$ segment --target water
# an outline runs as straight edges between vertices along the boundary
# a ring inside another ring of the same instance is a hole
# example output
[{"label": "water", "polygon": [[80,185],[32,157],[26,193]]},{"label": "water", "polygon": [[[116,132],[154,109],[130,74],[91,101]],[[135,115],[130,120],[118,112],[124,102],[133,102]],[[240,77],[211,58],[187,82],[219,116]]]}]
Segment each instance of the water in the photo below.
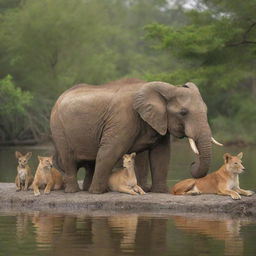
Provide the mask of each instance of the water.
[{"label": "water", "polygon": [[[102,255],[106,256],[119,255],[136,255],[140,256],[149,255],[187,255],[191,256],[204,255],[247,255],[245,256],[256,255],[256,246],[255,242],[256,232],[256,221],[248,219],[214,218],[212,216],[196,218],[187,216],[141,215],[88,216],[78,215],[54,214],[39,212],[24,213],[10,212],[0,212],[0,256],[27,255],[31,256],[36,255],[75,255]],[[254,158],[256,154],[256,147],[236,148],[238,147],[222,148],[214,147],[211,171],[216,170],[223,162],[223,154],[227,152],[234,154],[244,151],[243,162],[247,170],[240,178],[241,188],[256,190],[256,176]],[[14,156],[15,149],[24,153],[32,150],[33,154],[30,164],[34,172],[38,163],[36,155],[49,155],[51,151],[48,147],[9,147],[0,149],[0,182],[14,182],[16,171],[17,162]],[[188,167],[194,156],[187,143],[183,141],[173,145],[171,165],[167,184],[172,185],[178,180],[189,177]],[[78,172],[81,179],[84,174],[82,170]]]},{"label": "water", "polygon": [[17,255],[21,256],[30,255],[52,255],[59,256],[72,255],[102,255],[106,256],[119,255],[136,255],[140,256],[161,255],[182,255],[186,256],[211,255],[227,255],[234,256],[239,255],[254,256],[256,251],[255,238],[256,223],[250,222],[249,220],[231,219],[200,219],[188,217],[176,216],[153,216],[125,215],[94,217],[90,216],[66,215],[52,215],[36,212],[32,214],[26,214],[20,213],[8,215],[5,212],[0,218],[0,255]]}]

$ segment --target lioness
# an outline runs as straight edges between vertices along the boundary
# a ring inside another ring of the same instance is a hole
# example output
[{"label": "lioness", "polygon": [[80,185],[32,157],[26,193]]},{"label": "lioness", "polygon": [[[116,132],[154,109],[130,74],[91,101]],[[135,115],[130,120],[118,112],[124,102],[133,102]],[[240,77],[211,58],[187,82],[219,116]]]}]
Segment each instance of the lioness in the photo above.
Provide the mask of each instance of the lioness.
[{"label": "lioness", "polygon": [[52,157],[44,157],[38,156],[39,164],[37,169],[36,172],[33,184],[34,195],[39,197],[40,193],[39,188],[44,187],[45,187],[44,194],[49,194],[51,190],[55,190],[62,189],[63,187],[63,178],[61,174],[58,170],[53,167],[52,161]]},{"label": "lioness", "polygon": [[245,169],[243,165],[241,160],[243,156],[242,152],[237,155],[238,156],[233,156],[228,153],[224,154],[224,165],[218,170],[202,178],[196,179],[186,179],[175,184],[173,188],[171,189],[171,193],[178,195],[182,195],[187,194],[194,195],[203,193],[212,194],[228,195],[232,197],[232,199],[241,199],[241,195],[250,196],[255,192],[248,190],[244,190],[239,187],[239,182],[238,175],[242,173]]},{"label": "lioness", "polygon": [[29,159],[31,158],[32,154],[33,153],[29,152],[25,155],[23,155],[18,151],[16,151],[15,154],[16,158],[18,159],[17,174],[15,181],[16,185],[16,191],[24,190],[28,190],[33,181],[33,176],[31,172],[31,170],[28,164]]},{"label": "lioness", "polygon": [[137,185],[137,179],[135,173],[134,167],[135,163],[135,159],[136,153],[129,154],[131,155],[125,154],[123,157],[123,168],[119,170],[112,173],[109,179],[109,183],[108,183],[110,191],[122,192],[134,195],[141,194],[145,194],[145,193],[141,187]]}]

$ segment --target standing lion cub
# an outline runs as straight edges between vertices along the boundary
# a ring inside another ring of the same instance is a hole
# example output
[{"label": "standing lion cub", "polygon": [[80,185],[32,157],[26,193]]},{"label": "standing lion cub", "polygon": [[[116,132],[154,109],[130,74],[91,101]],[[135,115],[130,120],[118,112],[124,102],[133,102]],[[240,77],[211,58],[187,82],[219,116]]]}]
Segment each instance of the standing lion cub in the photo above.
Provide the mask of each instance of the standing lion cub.
[{"label": "standing lion cub", "polygon": [[136,153],[129,154],[131,155],[125,154],[123,157],[123,168],[120,170],[113,172],[109,179],[109,189],[112,191],[121,192],[130,194],[134,195],[141,194],[145,194],[145,193],[141,187],[137,185],[137,179],[135,173],[134,167],[135,163],[135,159]]},{"label": "standing lion cub", "polygon": [[29,152],[25,155],[22,155],[18,150],[17,152],[16,150],[15,155],[18,160],[17,175],[15,180],[16,186],[16,191],[24,190],[28,190],[33,181],[33,176],[31,172],[31,170],[28,164],[29,159],[31,158],[32,154],[33,153]]},{"label": "standing lion cub", "polygon": [[171,192],[176,195],[183,195],[188,194],[193,195],[205,193],[203,194],[213,194],[228,195],[232,197],[232,199],[241,199],[241,195],[250,196],[255,192],[248,190],[244,190],[239,187],[239,176],[245,169],[243,165],[241,160],[243,156],[242,152],[237,155],[238,156],[233,156],[228,153],[224,154],[224,165],[218,170],[202,178],[196,179],[186,179],[181,181],[174,185]]},{"label": "standing lion cub", "polygon": [[44,187],[45,187],[44,194],[49,194],[51,190],[55,190],[62,189],[63,187],[63,178],[61,174],[58,170],[53,167],[52,161],[52,157],[44,157],[38,156],[39,164],[35,174],[33,185],[34,195],[39,197],[40,193],[39,188]]}]

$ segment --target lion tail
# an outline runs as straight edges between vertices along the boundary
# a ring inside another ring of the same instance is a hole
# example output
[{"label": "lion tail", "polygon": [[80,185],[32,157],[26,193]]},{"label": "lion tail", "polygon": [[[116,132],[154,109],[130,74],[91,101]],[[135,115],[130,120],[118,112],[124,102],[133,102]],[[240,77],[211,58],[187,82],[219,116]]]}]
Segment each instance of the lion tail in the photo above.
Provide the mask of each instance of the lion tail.
[{"label": "lion tail", "polygon": [[186,179],[184,180],[183,180],[177,183],[172,187],[170,192],[175,195],[182,195],[186,193],[187,192],[192,189],[195,184],[195,180],[193,179]]}]

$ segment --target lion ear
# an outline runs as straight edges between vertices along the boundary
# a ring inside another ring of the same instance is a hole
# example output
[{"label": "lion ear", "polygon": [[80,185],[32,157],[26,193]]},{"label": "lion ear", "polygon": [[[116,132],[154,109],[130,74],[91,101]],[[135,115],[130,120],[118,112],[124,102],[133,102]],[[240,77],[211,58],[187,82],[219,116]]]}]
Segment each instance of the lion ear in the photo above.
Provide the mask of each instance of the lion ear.
[{"label": "lion ear", "polygon": [[25,156],[28,160],[31,158],[32,154],[32,152],[28,152]]},{"label": "lion ear", "polygon": [[18,150],[17,152],[16,150],[15,155],[17,159],[23,156]]},{"label": "lion ear", "polygon": [[243,152],[241,152],[236,156],[241,160],[243,157]]},{"label": "lion ear", "polygon": [[135,158],[136,154],[134,151],[131,155],[132,158]]},{"label": "lion ear", "polygon": [[225,153],[223,157],[224,159],[224,163],[228,163],[232,157],[229,153]]},{"label": "lion ear", "polygon": [[37,157],[38,157],[39,162],[41,162],[42,158],[42,157],[38,155]]}]

